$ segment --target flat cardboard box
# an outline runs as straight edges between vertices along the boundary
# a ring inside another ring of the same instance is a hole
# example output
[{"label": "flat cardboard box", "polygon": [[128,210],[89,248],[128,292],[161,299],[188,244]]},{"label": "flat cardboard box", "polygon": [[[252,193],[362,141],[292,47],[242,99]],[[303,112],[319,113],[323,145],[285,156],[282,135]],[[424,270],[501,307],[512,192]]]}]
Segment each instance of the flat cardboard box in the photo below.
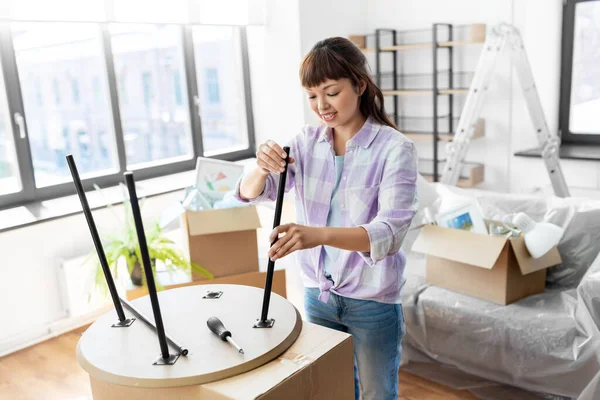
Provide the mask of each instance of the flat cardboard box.
[{"label": "flat cardboard box", "polygon": [[534,259],[527,250],[523,237],[506,238],[502,236],[491,236],[473,233],[463,230],[427,225],[418,236],[413,246],[412,251],[426,254],[426,282],[430,284],[499,304],[506,305],[531,295],[543,292],[545,287],[546,269],[562,262],[556,246],[539,259]]},{"label": "flat cardboard box", "polygon": [[[189,256],[190,260],[202,266],[212,273],[215,278],[259,271],[258,261],[257,228],[261,227],[259,217],[255,206],[245,206],[232,208],[195,211],[186,211],[181,217],[181,227],[183,234],[183,244],[184,250]],[[204,279],[198,276],[193,279]]]},{"label": "flat cardboard box", "polygon": [[154,389],[121,386],[109,383],[90,377],[93,397],[97,399],[126,400],[165,400],[169,399],[232,400],[258,399],[263,400],[301,400],[305,399],[320,400],[354,399],[353,343],[351,335],[303,321],[303,326],[299,337],[289,349],[276,359],[251,371],[226,379],[202,385]]},{"label": "flat cardboard box", "polygon": [[[256,287],[261,289],[265,287],[266,277],[266,272],[253,272],[243,274],[235,275],[209,280],[199,280],[178,284],[165,286],[163,290],[167,290],[182,287],[196,285],[204,285],[209,284],[213,285],[226,284],[235,284]],[[286,274],[285,270],[276,270],[273,275],[272,292],[276,293],[287,299],[286,282]],[[148,294],[148,290],[145,288],[136,288],[126,292],[126,297],[130,301]]]}]

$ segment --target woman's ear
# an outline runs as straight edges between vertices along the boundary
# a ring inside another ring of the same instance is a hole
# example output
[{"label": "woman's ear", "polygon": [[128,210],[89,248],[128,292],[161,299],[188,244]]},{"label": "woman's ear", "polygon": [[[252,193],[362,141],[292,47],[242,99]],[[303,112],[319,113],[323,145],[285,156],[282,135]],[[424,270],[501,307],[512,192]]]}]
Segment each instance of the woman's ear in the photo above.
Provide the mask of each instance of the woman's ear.
[{"label": "woman's ear", "polygon": [[361,96],[363,96],[362,95],[366,89],[367,85],[366,81],[362,80],[359,81],[358,90],[358,95]]}]

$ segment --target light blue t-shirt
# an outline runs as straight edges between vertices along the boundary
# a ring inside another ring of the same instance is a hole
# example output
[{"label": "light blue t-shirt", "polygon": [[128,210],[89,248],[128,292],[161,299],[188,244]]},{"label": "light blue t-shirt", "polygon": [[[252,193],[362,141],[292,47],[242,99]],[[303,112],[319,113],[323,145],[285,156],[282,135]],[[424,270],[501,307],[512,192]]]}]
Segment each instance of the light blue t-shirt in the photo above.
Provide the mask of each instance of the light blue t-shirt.
[{"label": "light blue t-shirt", "polygon": [[[332,194],[331,206],[329,212],[327,220],[327,226],[332,227],[343,227],[342,222],[342,211],[341,204],[343,203],[343,199],[338,196],[338,188],[342,175],[344,164],[344,156],[335,156],[336,182]],[[335,265],[340,251],[338,248],[327,246],[323,246],[324,254],[323,256],[325,273],[334,277]]]}]

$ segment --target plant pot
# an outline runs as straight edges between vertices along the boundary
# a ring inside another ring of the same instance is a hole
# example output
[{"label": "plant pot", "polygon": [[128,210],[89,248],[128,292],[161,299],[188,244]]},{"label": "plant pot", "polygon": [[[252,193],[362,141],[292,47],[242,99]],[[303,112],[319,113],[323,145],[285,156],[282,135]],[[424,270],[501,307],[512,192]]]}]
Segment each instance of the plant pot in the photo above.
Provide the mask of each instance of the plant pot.
[{"label": "plant pot", "polygon": [[[136,261],[130,275],[131,281],[134,286],[139,286],[139,287],[143,286],[143,274],[144,274],[143,270],[139,261]],[[156,263],[156,259],[152,259],[151,263],[154,270]]]},{"label": "plant pot", "polygon": [[142,269],[140,263],[136,261],[130,275],[131,281],[134,286],[142,286]]}]

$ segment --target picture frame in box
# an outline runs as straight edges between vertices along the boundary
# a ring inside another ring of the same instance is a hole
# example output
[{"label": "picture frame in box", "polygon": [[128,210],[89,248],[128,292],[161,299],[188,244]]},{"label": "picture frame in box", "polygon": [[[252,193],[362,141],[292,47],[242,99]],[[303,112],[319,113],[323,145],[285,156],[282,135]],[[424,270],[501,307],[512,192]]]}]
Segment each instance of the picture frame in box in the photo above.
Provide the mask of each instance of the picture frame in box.
[{"label": "picture frame in box", "polygon": [[226,193],[234,190],[237,181],[244,171],[243,165],[227,161],[202,157],[197,158],[195,173],[195,187],[212,203],[223,199]]},{"label": "picture frame in box", "polygon": [[487,227],[484,219],[476,203],[467,203],[448,211],[436,214],[435,219],[438,226],[454,229],[458,229],[480,234],[488,235]]}]

